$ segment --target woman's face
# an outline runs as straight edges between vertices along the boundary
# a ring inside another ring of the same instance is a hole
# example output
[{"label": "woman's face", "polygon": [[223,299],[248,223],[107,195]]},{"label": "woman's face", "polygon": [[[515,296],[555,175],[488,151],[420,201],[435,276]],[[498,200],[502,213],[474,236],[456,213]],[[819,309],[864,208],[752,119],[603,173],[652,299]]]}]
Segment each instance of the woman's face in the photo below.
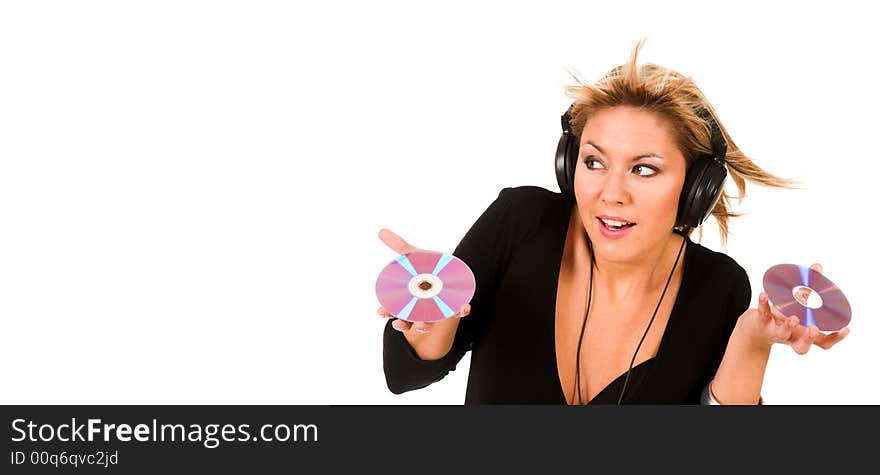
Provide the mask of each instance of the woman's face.
[{"label": "woman's face", "polygon": [[685,177],[686,163],[664,119],[652,112],[630,106],[618,106],[598,111],[588,119],[580,137],[580,148],[574,183],[578,211],[597,254],[606,260],[622,263],[636,261],[650,254],[668,241],[675,223],[679,198]]}]

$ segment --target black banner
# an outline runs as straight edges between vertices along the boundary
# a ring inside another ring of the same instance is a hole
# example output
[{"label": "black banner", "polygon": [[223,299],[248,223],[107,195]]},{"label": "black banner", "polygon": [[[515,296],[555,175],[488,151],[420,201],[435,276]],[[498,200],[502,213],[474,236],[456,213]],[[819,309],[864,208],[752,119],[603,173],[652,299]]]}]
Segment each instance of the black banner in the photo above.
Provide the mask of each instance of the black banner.
[{"label": "black banner", "polygon": [[878,418],[877,406],[767,406],[761,407],[643,406],[637,407],[462,406],[1,406],[8,449],[0,473],[181,473],[215,471],[250,473],[359,470],[408,473],[428,469],[469,473],[480,470],[539,470],[618,467],[626,473],[636,469],[693,469],[716,466],[765,469],[769,466],[840,469],[857,462],[856,456],[873,449]]}]

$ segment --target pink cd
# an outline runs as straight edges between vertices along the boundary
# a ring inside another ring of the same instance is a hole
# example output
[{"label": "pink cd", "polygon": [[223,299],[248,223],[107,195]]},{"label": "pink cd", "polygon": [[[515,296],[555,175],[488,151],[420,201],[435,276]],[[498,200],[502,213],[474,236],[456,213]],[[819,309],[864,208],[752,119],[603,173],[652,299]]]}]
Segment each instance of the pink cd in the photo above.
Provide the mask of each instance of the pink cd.
[{"label": "pink cd", "polygon": [[414,322],[432,322],[451,317],[457,313],[462,305],[470,302],[475,290],[475,278],[470,268],[460,259],[448,253],[428,251],[415,251],[400,256],[388,264],[380,273],[376,282],[376,294],[382,306],[398,319]]},{"label": "pink cd", "polygon": [[804,326],[816,325],[821,331],[837,331],[848,325],[851,319],[851,307],[841,289],[824,275],[808,267],[792,264],[780,264],[772,267],[766,271],[763,280],[763,285],[771,303],[785,316],[796,315]]}]

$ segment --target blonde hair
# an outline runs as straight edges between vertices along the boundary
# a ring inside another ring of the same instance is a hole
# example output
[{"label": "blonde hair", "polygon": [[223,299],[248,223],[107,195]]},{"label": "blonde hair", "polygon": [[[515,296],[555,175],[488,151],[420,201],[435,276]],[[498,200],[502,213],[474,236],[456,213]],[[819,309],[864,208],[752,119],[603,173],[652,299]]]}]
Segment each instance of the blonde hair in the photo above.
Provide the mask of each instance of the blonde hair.
[{"label": "blonde hair", "polygon": [[[705,109],[718,125],[728,146],[725,158],[729,177],[736,185],[739,193],[738,202],[745,196],[745,180],[769,187],[792,188],[798,181],[778,177],[767,172],[757,165],[738,148],[720,121],[711,105],[692,79],[670,69],[649,63],[637,66],[638,53],[644,43],[643,38],[633,48],[629,62],[611,70],[594,84],[589,84],[570,72],[579,85],[565,86],[565,93],[575,101],[570,111],[572,131],[579,137],[587,121],[596,111],[617,106],[632,106],[656,113],[666,120],[685,159],[688,168],[700,154],[712,152],[709,125],[699,115],[699,108]],[[726,246],[728,234],[728,219],[742,215],[730,211],[731,196],[725,190],[711,212],[718,223],[722,245]]]}]

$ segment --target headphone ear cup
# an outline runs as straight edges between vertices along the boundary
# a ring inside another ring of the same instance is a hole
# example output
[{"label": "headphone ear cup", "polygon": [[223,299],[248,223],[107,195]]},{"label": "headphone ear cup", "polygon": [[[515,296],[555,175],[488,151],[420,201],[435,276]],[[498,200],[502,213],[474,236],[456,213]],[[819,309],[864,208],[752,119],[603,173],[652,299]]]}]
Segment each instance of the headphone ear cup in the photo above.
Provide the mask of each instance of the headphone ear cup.
[{"label": "headphone ear cup", "polygon": [[568,147],[566,150],[566,161],[568,168],[568,182],[571,196],[574,198],[574,181],[579,149],[578,138],[572,134],[568,143]]},{"label": "headphone ear cup", "polygon": [[[573,196],[573,187],[574,167],[578,149],[576,142],[576,137],[568,131],[564,131],[559,140],[556,153],[555,165],[557,182],[561,192],[566,195]],[[574,148],[574,153],[571,152]]]},{"label": "headphone ear cup", "polygon": [[712,210],[720,198],[723,191],[723,185],[727,175],[726,169],[724,165],[710,156],[703,156],[692,164],[686,175],[679,201],[677,220],[677,226],[697,227],[710,215]]}]

